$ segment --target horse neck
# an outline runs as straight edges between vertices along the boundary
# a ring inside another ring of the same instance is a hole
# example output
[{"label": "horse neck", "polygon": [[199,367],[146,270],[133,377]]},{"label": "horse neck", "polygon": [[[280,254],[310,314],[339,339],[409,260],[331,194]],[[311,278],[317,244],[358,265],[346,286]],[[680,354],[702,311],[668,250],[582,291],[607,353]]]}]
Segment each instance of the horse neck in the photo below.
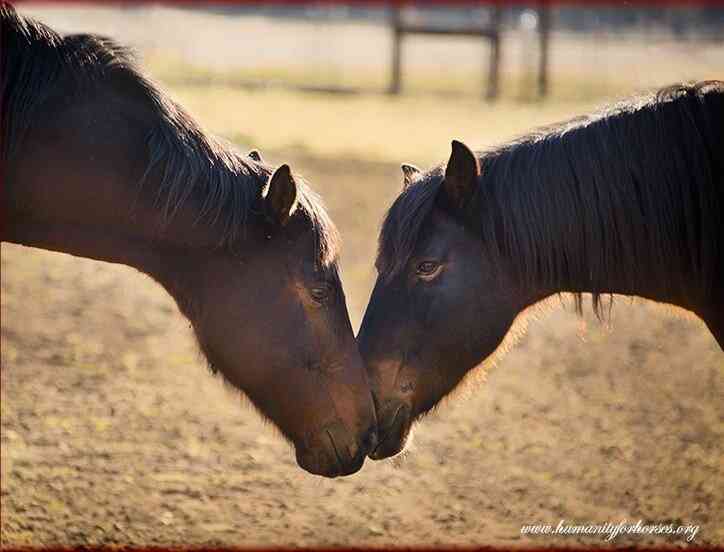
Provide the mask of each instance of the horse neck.
[{"label": "horse neck", "polygon": [[[523,245],[517,268],[527,286],[536,290],[534,300],[560,292],[594,293],[594,309],[599,310],[601,294],[624,294],[674,304],[701,313],[716,299],[717,280],[723,277],[721,255],[724,251],[724,238],[717,213],[724,205],[721,170],[711,156],[717,139],[706,129],[687,126],[694,118],[683,118],[672,103],[658,107],[655,113],[629,113],[608,122],[604,128],[582,128],[529,148],[542,148],[527,165],[527,180],[536,184],[526,189],[525,205],[534,207],[527,212],[520,202],[512,207],[525,215],[528,225],[516,238]],[[669,118],[665,124],[654,117]]]},{"label": "horse neck", "polygon": [[193,226],[197,216],[191,207],[182,207],[169,223],[152,201],[154,188],[160,185],[160,169],[145,175],[142,191],[140,183],[148,164],[146,142],[152,117],[135,106],[111,96],[101,96],[66,107],[53,101],[44,105],[13,157],[6,162],[4,216],[5,228],[2,240],[103,261],[126,264],[156,277],[162,270],[166,251],[210,249],[215,238],[204,225]]}]

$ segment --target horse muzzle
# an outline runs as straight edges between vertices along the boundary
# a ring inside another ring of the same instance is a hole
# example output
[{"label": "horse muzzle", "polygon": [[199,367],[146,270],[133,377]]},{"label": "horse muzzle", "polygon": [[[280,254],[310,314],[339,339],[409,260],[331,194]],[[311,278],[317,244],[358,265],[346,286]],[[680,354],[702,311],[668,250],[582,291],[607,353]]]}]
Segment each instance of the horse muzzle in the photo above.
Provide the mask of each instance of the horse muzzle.
[{"label": "horse muzzle", "polygon": [[360,470],[368,453],[377,446],[377,430],[374,426],[366,430],[358,439],[348,431],[342,422],[336,421],[309,437],[303,445],[296,445],[296,456],[298,465],[305,470],[313,474],[331,478],[353,474]]},{"label": "horse muzzle", "polygon": [[391,457],[399,453],[404,449],[408,439],[412,420],[410,406],[402,401],[398,400],[392,400],[385,403],[378,413],[378,426],[379,444],[369,453],[369,457],[374,460],[378,460]]}]

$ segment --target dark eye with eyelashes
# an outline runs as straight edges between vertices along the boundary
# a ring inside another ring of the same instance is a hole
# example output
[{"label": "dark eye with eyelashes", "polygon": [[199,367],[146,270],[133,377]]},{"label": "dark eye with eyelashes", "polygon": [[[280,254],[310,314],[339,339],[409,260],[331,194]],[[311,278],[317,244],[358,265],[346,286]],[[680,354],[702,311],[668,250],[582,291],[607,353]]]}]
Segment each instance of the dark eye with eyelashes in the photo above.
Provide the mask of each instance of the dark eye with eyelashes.
[{"label": "dark eye with eyelashes", "polygon": [[309,290],[311,296],[314,301],[321,304],[326,302],[330,300],[333,296],[335,291],[333,286],[328,283],[324,282],[316,285]]},{"label": "dark eye with eyelashes", "polygon": [[435,261],[427,260],[419,263],[416,268],[416,275],[420,278],[425,280],[429,280],[435,277],[439,273],[442,266],[439,262]]}]

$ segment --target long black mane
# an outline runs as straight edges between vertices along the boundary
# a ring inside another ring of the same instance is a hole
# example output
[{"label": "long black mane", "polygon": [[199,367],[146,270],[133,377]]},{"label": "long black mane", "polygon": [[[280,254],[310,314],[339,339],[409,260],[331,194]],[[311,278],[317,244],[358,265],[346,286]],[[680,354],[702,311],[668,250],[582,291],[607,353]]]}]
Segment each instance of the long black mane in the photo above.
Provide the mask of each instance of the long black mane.
[{"label": "long black mane", "polygon": [[[491,151],[480,152],[482,172],[473,201],[472,230],[479,234],[493,261],[503,258],[512,264],[524,284],[549,285],[564,281],[582,282],[593,295],[594,310],[599,313],[600,295],[614,276],[634,288],[653,273],[665,280],[672,271],[671,262],[677,263],[710,294],[719,281],[724,253],[724,184],[724,82],[712,81],[689,85],[674,85],[654,93],[621,102],[595,113],[540,130]],[[435,167],[402,192],[387,213],[380,237],[377,267],[383,277],[393,277],[405,268],[432,212],[443,179],[444,167]],[[580,311],[582,295],[575,295]]]},{"label": "long black mane", "polygon": [[[0,161],[5,168],[17,153],[28,130],[35,124],[38,108],[59,92],[61,82],[65,97],[79,97],[101,87],[107,87],[142,103],[153,115],[154,123],[147,137],[148,165],[141,184],[144,195],[161,209],[167,224],[181,206],[190,202],[197,207],[199,222],[213,226],[219,233],[219,246],[232,246],[242,237],[244,227],[256,209],[272,170],[270,166],[239,154],[228,145],[206,133],[184,109],[173,101],[141,71],[129,49],[106,37],[90,34],[62,36],[44,24],[17,14],[12,6],[0,0],[0,60],[1,138]],[[317,196],[298,178],[298,216],[306,217],[315,233],[320,261],[325,265],[336,256],[338,245],[337,232]],[[152,170],[161,175],[160,184],[152,188],[144,184]]]}]

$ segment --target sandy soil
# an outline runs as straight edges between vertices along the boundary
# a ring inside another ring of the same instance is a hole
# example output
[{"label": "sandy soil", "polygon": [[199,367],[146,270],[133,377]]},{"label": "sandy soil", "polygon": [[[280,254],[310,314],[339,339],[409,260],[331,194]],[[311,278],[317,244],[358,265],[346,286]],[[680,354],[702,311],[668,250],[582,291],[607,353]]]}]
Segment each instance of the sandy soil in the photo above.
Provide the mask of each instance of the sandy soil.
[{"label": "sandy soil", "polygon": [[[311,477],[297,468],[291,451],[240,398],[207,373],[186,323],[168,296],[150,280],[131,269],[3,244],[2,249],[2,476],[0,497],[3,545],[93,544],[322,545],[495,544],[500,545],[601,544],[601,537],[520,537],[520,525],[534,523],[631,521],[700,524],[695,544],[724,544],[724,401],[724,355],[708,332],[697,322],[669,316],[662,308],[616,301],[613,329],[556,308],[532,324],[528,334],[466,401],[457,400],[418,426],[413,450],[401,461],[368,462],[358,475],[334,481]],[[368,192],[398,177],[396,165],[358,163],[371,188],[357,186],[346,162],[300,158],[295,163],[321,189],[347,241],[342,265],[354,323],[358,324],[373,275],[371,260],[377,223],[388,198]],[[685,544],[682,539],[621,537],[615,543]]]}]

